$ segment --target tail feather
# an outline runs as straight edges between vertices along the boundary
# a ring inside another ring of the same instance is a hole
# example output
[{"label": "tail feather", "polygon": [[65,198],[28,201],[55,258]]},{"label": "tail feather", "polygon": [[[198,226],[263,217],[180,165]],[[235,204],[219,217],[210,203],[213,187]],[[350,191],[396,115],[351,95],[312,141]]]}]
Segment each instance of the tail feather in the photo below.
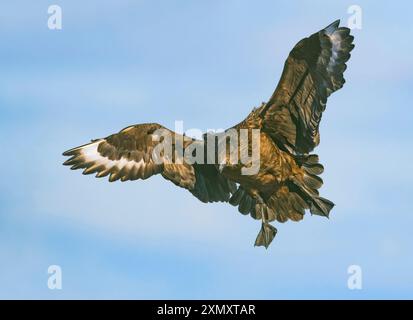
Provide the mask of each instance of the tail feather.
[{"label": "tail feather", "polygon": [[334,203],[329,200],[319,196],[318,189],[323,185],[323,181],[318,175],[322,173],[324,169],[322,165],[318,163],[318,155],[309,155],[307,156],[301,156],[296,158],[297,163],[299,164],[304,171],[304,173],[302,181],[294,180],[294,183],[299,189],[303,199],[308,203],[310,211],[312,214],[324,216],[328,217],[331,210],[334,206]]},{"label": "tail feather", "polygon": [[322,186],[323,182],[323,180],[317,176],[313,174],[305,173],[303,178],[304,180],[305,185],[313,190],[317,190],[318,189]]},{"label": "tail feather", "polygon": [[255,219],[261,219],[261,215],[260,211],[256,209],[256,200],[249,195],[242,187],[239,187],[232,195],[230,199],[229,198],[229,203],[234,206],[238,206],[238,211],[243,214],[245,215],[249,214]]}]

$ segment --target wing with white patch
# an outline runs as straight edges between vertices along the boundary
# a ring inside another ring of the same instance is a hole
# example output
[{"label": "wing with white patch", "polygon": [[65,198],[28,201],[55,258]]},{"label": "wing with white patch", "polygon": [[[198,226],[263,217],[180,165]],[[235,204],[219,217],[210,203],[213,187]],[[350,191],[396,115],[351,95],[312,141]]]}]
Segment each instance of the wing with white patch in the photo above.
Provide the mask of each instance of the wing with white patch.
[{"label": "wing with white patch", "polygon": [[343,75],[346,68],[346,63],[350,57],[350,51],[355,47],[352,43],[354,38],[350,34],[350,29],[343,27],[339,27],[339,20],[320,31],[298,42],[287,58],[281,78],[274,93],[261,112],[263,119],[263,130],[269,133],[275,142],[283,149],[293,153],[306,154],[313,150],[319,143],[319,125],[322,113],[325,109],[328,96],[333,92],[341,88],[345,82]]},{"label": "wing with white patch", "polygon": [[142,124],[128,127],[115,134],[109,136],[105,138],[94,140],[90,143],[64,152],[63,155],[72,157],[63,164],[70,165],[72,169],[84,169],[83,174],[96,174],[96,177],[102,177],[109,176],[109,181],[112,182],[120,179],[121,181],[141,179],[146,179],[153,175],[161,173],[168,179],[180,186],[187,188],[193,187],[195,180],[195,175],[192,167],[184,164],[173,164],[171,159],[166,163],[163,158],[156,162],[153,153],[155,146],[163,140],[159,138],[154,139],[154,135],[161,130],[166,130],[166,133],[170,133],[173,139],[174,133],[158,124]]},{"label": "wing with white patch", "polygon": [[[204,202],[228,201],[236,185],[222,176],[214,165],[189,164],[184,161],[178,163],[175,159],[175,151],[176,141],[182,141],[184,149],[197,140],[177,134],[155,123],[130,126],[117,133],[101,139],[94,140],[90,143],[64,152],[63,156],[71,156],[64,164],[69,166],[73,169],[84,169],[83,174],[96,174],[96,177],[102,177],[109,176],[109,181],[112,182],[120,179],[122,181],[142,179],[146,179],[155,174],[159,174],[176,185],[187,189],[195,196]],[[157,145],[169,134],[171,138],[171,152],[172,158],[164,152],[153,152]]]}]

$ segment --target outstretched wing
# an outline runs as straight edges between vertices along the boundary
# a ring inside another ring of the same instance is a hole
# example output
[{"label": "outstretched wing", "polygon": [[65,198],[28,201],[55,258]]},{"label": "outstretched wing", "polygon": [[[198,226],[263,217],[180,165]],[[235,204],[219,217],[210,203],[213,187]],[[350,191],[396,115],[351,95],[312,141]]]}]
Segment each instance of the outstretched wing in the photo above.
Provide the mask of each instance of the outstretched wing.
[{"label": "outstretched wing", "polygon": [[[200,165],[191,165],[185,162],[177,163],[174,158],[176,141],[183,141],[183,149],[196,140],[175,133],[156,123],[130,126],[105,138],[94,140],[90,143],[64,152],[63,156],[71,156],[64,164],[69,166],[73,169],[84,169],[83,174],[96,174],[96,177],[102,177],[109,176],[110,183],[117,180],[125,181],[129,180],[146,179],[160,173],[163,177],[176,185],[187,189],[203,202],[228,201],[234,184],[223,177],[214,166],[206,168]],[[172,159],[164,152],[157,153],[153,152],[157,145],[162,142],[164,137],[169,134],[171,138],[171,149]]]},{"label": "outstretched wing", "polygon": [[295,154],[307,154],[319,144],[319,125],[322,113],[325,109],[328,96],[333,92],[341,88],[345,82],[343,75],[346,68],[346,62],[350,57],[350,51],[355,47],[352,43],[354,37],[350,35],[350,30],[345,27],[339,27],[339,19],[326,28],[297,43],[287,58],[281,78],[275,92],[263,109],[261,114],[263,118],[263,130],[269,133],[275,142],[284,149]]}]

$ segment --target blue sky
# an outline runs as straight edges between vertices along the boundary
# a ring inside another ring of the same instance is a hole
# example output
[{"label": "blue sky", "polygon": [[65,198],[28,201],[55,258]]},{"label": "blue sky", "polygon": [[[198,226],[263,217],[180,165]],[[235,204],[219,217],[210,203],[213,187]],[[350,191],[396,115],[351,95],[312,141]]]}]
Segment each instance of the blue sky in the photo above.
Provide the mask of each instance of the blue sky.
[{"label": "blue sky", "polygon": [[[411,201],[413,114],[411,109],[413,78],[411,4],[402,0],[379,6],[376,1],[192,1],[27,1],[17,0],[0,4],[0,134],[2,178],[0,184],[0,298],[109,298],[178,299],[187,298],[246,299],[329,298],[334,299],[413,298],[413,206]],[[286,57],[295,43],[340,17],[345,25],[348,18],[347,7],[357,3],[363,10],[363,28],[353,31],[356,46],[345,75],[347,84],[331,97],[321,125],[321,144],[316,150],[325,168],[322,195],[336,203],[329,220],[307,214],[303,222],[277,225],[278,234],[268,251],[252,247],[260,224],[240,214],[229,204],[203,204],[189,193],[158,177],[142,182],[114,183],[83,176],[62,166],[64,150],[113,133],[131,124],[154,121],[173,128],[175,120],[183,120],[186,128],[226,128],[239,122],[252,108],[268,98],[277,84]],[[61,5],[63,12],[63,29],[55,32],[47,28],[47,7],[52,4]],[[363,290],[348,290],[347,267],[354,264],[362,266]],[[47,268],[54,263],[62,267],[63,290],[49,290]]]}]

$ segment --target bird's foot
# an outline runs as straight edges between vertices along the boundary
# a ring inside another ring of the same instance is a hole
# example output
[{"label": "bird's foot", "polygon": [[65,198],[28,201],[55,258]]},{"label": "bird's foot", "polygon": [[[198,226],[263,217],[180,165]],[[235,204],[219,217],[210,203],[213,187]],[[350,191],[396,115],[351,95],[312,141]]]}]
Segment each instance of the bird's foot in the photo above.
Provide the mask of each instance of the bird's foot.
[{"label": "bird's foot", "polygon": [[273,226],[267,222],[263,222],[261,228],[261,229],[257,237],[255,242],[255,246],[263,246],[267,249],[270,244],[275,236],[277,232],[277,229]]}]

